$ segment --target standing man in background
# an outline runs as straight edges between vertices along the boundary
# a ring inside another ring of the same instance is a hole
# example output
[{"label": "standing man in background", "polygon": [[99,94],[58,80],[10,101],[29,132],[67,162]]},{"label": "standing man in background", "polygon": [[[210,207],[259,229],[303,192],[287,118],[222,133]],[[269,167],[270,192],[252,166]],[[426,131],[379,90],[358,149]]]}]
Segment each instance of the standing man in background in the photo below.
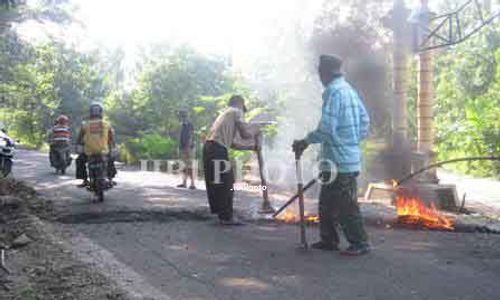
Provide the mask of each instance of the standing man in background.
[{"label": "standing man in background", "polygon": [[244,139],[251,139],[255,137],[248,129],[248,125],[244,120],[244,114],[246,110],[245,102],[244,98],[238,95],[235,95],[230,98],[228,107],[218,116],[211,129],[203,149],[203,159],[206,187],[211,213],[218,215],[221,225],[239,225],[243,224],[233,217],[233,198],[234,192],[233,185],[235,181],[234,172],[229,159],[229,151],[231,148],[239,150],[256,150],[256,144],[245,146],[239,145],[235,140],[237,133]]},{"label": "standing man in background", "polygon": [[179,115],[182,123],[181,128],[179,143],[180,151],[180,156],[183,163],[184,164],[182,172],[183,172],[183,180],[181,184],[177,185],[178,188],[187,188],[187,180],[189,176],[191,184],[190,183],[189,189],[193,190],[196,189],[194,181],[193,167],[194,147],[195,149],[194,138],[194,129],[192,124],[189,120],[187,111],[184,110],[179,112]]},{"label": "standing man in background", "polygon": [[[338,56],[321,55],[318,71],[320,79],[325,88],[323,95],[322,115],[317,129],[308,134],[303,140],[294,141],[293,150],[300,155],[311,144],[321,143],[321,154],[320,175],[322,184],[319,199],[320,233],[321,240],[312,245],[313,248],[330,251],[338,250],[339,238],[336,228],[338,222],[350,246],[340,254],[356,256],[368,253],[370,249],[357,198],[357,177],[361,169],[361,153],[360,142],[368,135],[369,123],[369,117],[357,91],[346,81],[341,71],[342,61]],[[336,166],[336,171],[331,166]]]}]

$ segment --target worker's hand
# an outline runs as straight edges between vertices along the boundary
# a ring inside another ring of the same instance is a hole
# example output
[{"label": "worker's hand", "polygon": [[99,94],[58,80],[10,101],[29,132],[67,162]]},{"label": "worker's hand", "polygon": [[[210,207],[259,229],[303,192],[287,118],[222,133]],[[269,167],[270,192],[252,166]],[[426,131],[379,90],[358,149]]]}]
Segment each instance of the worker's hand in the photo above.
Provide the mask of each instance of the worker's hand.
[{"label": "worker's hand", "polygon": [[292,147],[293,152],[295,152],[297,157],[303,156],[302,155],[304,151],[310,145],[304,140],[294,140]]}]

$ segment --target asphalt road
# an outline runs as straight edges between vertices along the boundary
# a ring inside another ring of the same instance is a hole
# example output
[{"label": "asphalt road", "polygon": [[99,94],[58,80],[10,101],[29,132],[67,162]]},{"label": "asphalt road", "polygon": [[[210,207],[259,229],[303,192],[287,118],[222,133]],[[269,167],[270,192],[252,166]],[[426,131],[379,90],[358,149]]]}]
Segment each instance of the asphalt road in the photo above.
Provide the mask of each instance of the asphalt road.
[{"label": "asphalt road", "polygon": [[[420,231],[368,227],[374,252],[362,257],[348,259],[335,253],[297,250],[298,227],[291,225],[275,224],[268,222],[251,222],[246,226],[230,228],[219,227],[208,213],[204,190],[192,191],[175,189],[172,177],[163,174],[121,171],[117,179],[119,185],[107,195],[107,201],[102,204],[89,204],[89,193],[74,187],[76,183],[71,177],[75,170],[68,170],[68,176],[54,175],[44,154],[20,150],[15,161],[15,176],[31,183],[45,196],[53,200],[60,216],[56,222],[50,224],[67,242],[80,259],[92,265],[111,278],[137,298],[174,299],[455,299],[498,299],[500,294],[500,235]],[[254,214],[242,211],[257,209],[259,201],[255,195],[239,195],[237,199],[238,211],[248,217]],[[311,227],[308,231],[309,240],[315,240],[318,228]]]}]

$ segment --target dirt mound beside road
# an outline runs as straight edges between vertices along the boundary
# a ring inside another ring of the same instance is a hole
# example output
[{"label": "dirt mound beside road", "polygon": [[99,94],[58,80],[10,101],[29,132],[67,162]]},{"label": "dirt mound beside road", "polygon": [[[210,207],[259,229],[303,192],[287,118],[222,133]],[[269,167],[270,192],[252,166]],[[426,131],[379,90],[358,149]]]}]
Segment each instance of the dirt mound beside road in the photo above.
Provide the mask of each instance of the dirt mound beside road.
[{"label": "dirt mound beside road", "polygon": [[0,184],[0,247],[4,253],[4,267],[0,268],[0,299],[126,299],[127,297],[107,279],[84,264],[75,259],[70,250],[66,249],[61,241],[56,237],[39,217],[50,219],[52,215],[52,202],[38,197],[35,191],[21,182],[9,179],[1,179]]}]

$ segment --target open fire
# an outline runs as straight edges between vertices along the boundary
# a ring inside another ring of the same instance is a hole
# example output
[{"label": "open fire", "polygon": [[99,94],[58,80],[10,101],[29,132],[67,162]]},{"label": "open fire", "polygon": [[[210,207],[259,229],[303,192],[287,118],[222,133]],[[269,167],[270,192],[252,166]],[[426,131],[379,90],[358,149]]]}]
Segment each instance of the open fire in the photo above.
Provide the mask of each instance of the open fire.
[{"label": "open fire", "polygon": [[433,202],[431,202],[429,206],[417,196],[412,196],[403,194],[399,194],[396,200],[396,206],[398,218],[398,221],[403,224],[420,226],[431,229],[454,230],[454,222],[449,218],[442,215]]},{"label": "open fire", "polygon": [[[290,209],[285,211],[281,214],[276,217],[276,219],[282,222],[292,224],[298,223],[300,220],[299,213],[292,209]],[[307,213],[306,211],[305,216],[305,220],[307,224],[318,224],[319,222],[319,216],[315,214]]]},{"label": "open fire", "polygon": [[[418,228],[424,228],[436,230],[440,230],[455,231],[455,223],[453,218],[444,215],[436,206],[434,202],[423,200],[416,192],[405,189],[399,188],[396,194],[397,196],[395,202],[397,217],[398,217],[397,222],[401,225],[406,225]],[[290,207],[276,217],[277,220],[283,223],[294,224],[299,223],[300,219],[299,214],[297,209]],[[320,221],[319,215],[315,213],[305,212],[305,223],[311,225],[318,224]]]}]

